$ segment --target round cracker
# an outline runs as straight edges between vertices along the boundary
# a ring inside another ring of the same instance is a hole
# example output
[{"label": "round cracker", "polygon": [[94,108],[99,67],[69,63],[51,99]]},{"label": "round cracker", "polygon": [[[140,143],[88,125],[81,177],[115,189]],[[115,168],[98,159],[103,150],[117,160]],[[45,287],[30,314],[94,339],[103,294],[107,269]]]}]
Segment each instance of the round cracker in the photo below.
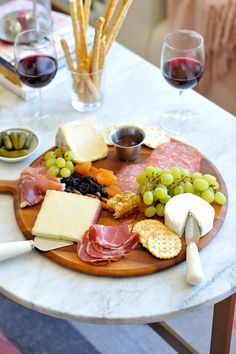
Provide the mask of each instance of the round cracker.
[{"label": "round cracker", "polygon": [[171,235],[167,236],[163,235],[150,235],[147,240],[148,250],[156,257],[162,259],[170,259],[175,257],[180,253],[182,248],[182,244],[180,238],[176,235]]}]

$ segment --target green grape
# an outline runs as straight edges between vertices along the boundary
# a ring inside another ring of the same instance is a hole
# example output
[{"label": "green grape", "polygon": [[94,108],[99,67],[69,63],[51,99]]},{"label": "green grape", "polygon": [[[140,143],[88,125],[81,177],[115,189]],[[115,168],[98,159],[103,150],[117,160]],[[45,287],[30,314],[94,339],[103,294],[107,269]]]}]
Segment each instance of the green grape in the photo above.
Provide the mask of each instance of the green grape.
[{"label": "green grape", "polygon": [[56,157],[62,157],[63,155],[63,153],[62,148],[58,147],[54,150],[54,151],[56,155]]},{"label": "green grape", "polygon": [[68,161],[73,161],[74,155],[73,157],[73,152],[71,151],[66,151],[64,154],[64,159]]},{"label": "green grape", "polygon": [[209,185],[207,181],[201,178],[196,178],[195,180],[194,178],[193,185],[194,189],[198,190],[196,191],[201,191],[201,192],[208,189]]},{"label": "green grape", "polygon": [[174,190],[174,194],[176,195],[184,193],[184,189],[183,186],[179,185],[175,187]]},{"label": "green grape", "polygon": [[203,175],[199,172],[194,172],[191,176],[191,178],[193,181],[197,178],[201,178],[202,176]]},{"label": "green grape", "polygon": [[161,169],[160,171],[160,175],[167,174],[171,174],[171,170],[169,169]]},{"label": "green grape", "polygon": [[145,205],[151,205],[153,202],[153,193],[150,191],[146,191],[143,195],[143,200]]},{"label": "green grape", "polygon": [[60,171],[60,175],[65,178],[70,177],[71,173],[69,169],[64,167],[64,169],[63,167]]},{"label": "green grape", "polygon": [[216,203],[221,205],[225,204],[227,199],[226,198],[224,194],[220,192],[217,192],[214,197],[214,199]]},{"label": "green grape", "polygon": [[201,193],[201,197],[206,201],[211,204],[214,200],[214,193],[209,189],[206,190]]},{"label": "green grape", "polygon": [[161,184],[166,185],[164,186],[168,186],[173,183],[174,179],[172,175],[170,174],[169,174],[165,173],[167,174],[162,174],[161,177]]},{"label": "green grape", "polygon": [[166,195],[166,197],[165,198],[161,198],[159,199],[160,203],[165,204],[171,199],[171,196],[170,195]]},{"label": "green grape", "polygon": [[166,193],[166,195],[168,191],[166,186],[162,184],[159,183],[156,187],[156,188],[160,188],[164,190]]},{"label": "green grape", "polygon": [[48,159],[45,161],[45,165],[48,169],[49,168],[55,165],[56,163],[56,158],[54,157],[52,157]]},{"label": "green grape", "polygon": [[155,167],[151,166],[147,166],[145,170],[145,173],[147,177],[154,177],[156,173],[156,171]]},{"label": "green grape", "polygon": [[204,174],[202,178],[207,181],[209,185],[214,185],[216,181],[216,180],[215,176],[213,176],[209,174]]},{"label": "green grape", "polygon": [[65,163],[66,163],[65,159],[61,157],[60,157],[56,159],[56,166],[60,168],[61,168],[65,167]]},{"label": "green grape", "polygon": [[73,172],[74,174],[74,165],[72,161],[66,161],[65,166],[65,168],[69,169],[72,175]]},{"label": "green grape", "polygon": [[194,189],[194,188],[191,182],[187,181],[189,182],[185,182],[183,185],[183,188],[185,193],[193,193]]},{"label": "green grape", "polygon": [[167,195],[167,193],[164,189],[160,188],[155,188],[155,190],[153,192],[154,195],[157,201],[157,199],[162,199],[166,197]]},{"label": "green grape", "polygon": [[186,169],[181,169],[181,174],[182,178],[184,178],[190,176],[190,172]]},{"label": "green grape", "polygon": [[145,216],[149,218],[154,216],[156,213],[156,208],[154,206],[150,206],[146,208],[144,212]]},{"label": "green grape", "polygon": [[147,189],[146,184],[143,184],[143,183],[139,185],[138,189],[141,194],[144,194],[145,193]]},{"label": "green grape", "polygon": [[201,197],[201,192],[196,190],[194,190],[193,194],[199,197]]},{"label": "green grape", "polygon": [[175,189],[176,188],[172,187],[168,189],[168,193],[171,197],[175,196]]},{"label": "green grape", "polygon": [[213,189],[217,190],[219,187],[219,183],[217,181],[212,185]]},{"label": "green grape", "polygon": [[136,178],[137,183],[141,184],[147,181],[146,174],[145,173],[141,173],[137,175]]},{"label": "green grape", "polygon": [[156,205],[156,211],[157,215],[161,217],[164,216],[165,206],[163,204],[159,203]]},{"label": "green grape", "polygon": [[172,168],[172,175],[174,178],[174,180],[177,180],[181,178],[181,172],[180,168],[176,167]]},{"label": "green grape", "polygon": [[55,166],[51,166],[48,170],[47,173],[48,175],[57,176],[59,174],[60,170],[59,168]]},{"label": "green grape", "polygon": [[54,151],[48,151],[44,156],[44,160],[47,160],[52,158],[56,158],[56,155]]},{"label": "green grape", "polygon": [[156,175],[160,175],[161,171],[161,169],[157,167],[156,166],[155,171]]}]

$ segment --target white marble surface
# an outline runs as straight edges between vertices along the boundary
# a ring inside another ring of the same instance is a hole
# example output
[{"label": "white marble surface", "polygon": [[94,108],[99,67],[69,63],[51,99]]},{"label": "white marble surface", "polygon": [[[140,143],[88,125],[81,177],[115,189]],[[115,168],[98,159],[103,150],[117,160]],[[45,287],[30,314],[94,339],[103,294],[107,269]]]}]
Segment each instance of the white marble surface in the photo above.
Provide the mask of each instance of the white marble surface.
[{"label": "white marble surface", "polygon": [[[200,285],[193,287],[186,284],[185,277],[185,262],[170,269],[148,276],[118,279],[92,276],[73,271],[62,267],[35,252],[0,263],[0,291],[12,299],[33,309],[58,317],[88,322],[119,323],[144,323],[158,321],[187,310],[214,303],[234,292],[236,284],[236,224],[235,220],[236,210],[236,170],[235,166],[236,156],[236,118],[226,112],[194,92],[188,91],[185,98],[199,114],[195,129],[186,135],[182,135],[180,139],[196,147],[212,161],[221,172],[228,188],[229,196],[229,204],[227,216],[223,226],[215,239],[200,253],[205,272],[205,279]],[[177,98],[177,92],[165,83],[160,72],[154,67],[132,53],[116,44],[112,49],[108,63],[105,104],[96,114],[99,126],[104,127],[116,122],[141,121],[158,124],[158,118],[162,109],[166,109]],[[52,89],[45,90],[44,100],[47,110],[60,114],[64,122],[84,116],[72,109],[69,100],[69,94],[65,76],[56,78],[58,84]],[[33,105],[19,100],[4,89],[0,87],[0,127],[16,124],[20,116],[33,110]],[[15,221],[12,196],[0,194],[0,242],[19,240],[23,237]],[[30,159],[18,164],[6,164],[0,161],[0,179],[17,179],[20,172],[36,155]],[[41,136],[41,152],[53,145],[55,131]]]}]

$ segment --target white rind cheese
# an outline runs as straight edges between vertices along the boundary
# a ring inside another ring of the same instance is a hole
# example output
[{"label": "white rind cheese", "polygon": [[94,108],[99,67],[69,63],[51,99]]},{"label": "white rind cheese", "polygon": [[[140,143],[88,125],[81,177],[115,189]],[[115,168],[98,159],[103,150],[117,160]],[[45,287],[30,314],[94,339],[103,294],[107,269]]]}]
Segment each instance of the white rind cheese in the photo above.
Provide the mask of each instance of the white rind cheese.
[{"label": "white rind cheese", "polygon": [[101,202],[97,199],[70,193],[60,191],[48,190],[32,230],[32,235],[38,236],[62,240],[79,241],[84,233],[89,227],[91,225],[96,222],[101,212]]},{"label": "white rind cheese", "polygon": [[81,162],[94,161],[105,158],[108,154],[108,148],[103,139],[101,134],[93,125],[82,120],[83,121],[73,121],[59,127],[56,136],[56,145],[63,148],[65,150],[71,150],[73,153],[75,162]]},{"label": "white rind cheese", "polygon": [[183,235],[187,218],[189,212],[191,212],[198,222],[201,229],[201,236],[207,234],[213,227],[214,218],[215,212],[213,207],[207,202],[201,198],[193,194],[185,193],[175,196],[168,201],[165,207],[165,225],[178,235],[181,236]]}]

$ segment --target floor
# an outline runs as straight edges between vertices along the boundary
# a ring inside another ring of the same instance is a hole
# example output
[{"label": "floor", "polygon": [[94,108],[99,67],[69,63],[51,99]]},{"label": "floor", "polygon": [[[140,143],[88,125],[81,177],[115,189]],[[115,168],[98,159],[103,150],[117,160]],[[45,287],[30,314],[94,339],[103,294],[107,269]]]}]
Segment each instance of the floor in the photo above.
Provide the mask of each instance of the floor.
[{"label": "floor", "polygon": [[[33,311],[7,300],[0,300],[0,354],[107,354],[172,354],[177,353],[172,349],[151,329],[145,325],[134,325],[130,326],[126,325],[121,326],[84,324],[66,321],[50,317]],[[202,309],[171,320],[166,322],[170,325],[190,343],[201,354],[207,354],[209,350],[212,312],[212,307]],[[230,354],[236,354],[236,313],[235,317],[231,348]]]}]

